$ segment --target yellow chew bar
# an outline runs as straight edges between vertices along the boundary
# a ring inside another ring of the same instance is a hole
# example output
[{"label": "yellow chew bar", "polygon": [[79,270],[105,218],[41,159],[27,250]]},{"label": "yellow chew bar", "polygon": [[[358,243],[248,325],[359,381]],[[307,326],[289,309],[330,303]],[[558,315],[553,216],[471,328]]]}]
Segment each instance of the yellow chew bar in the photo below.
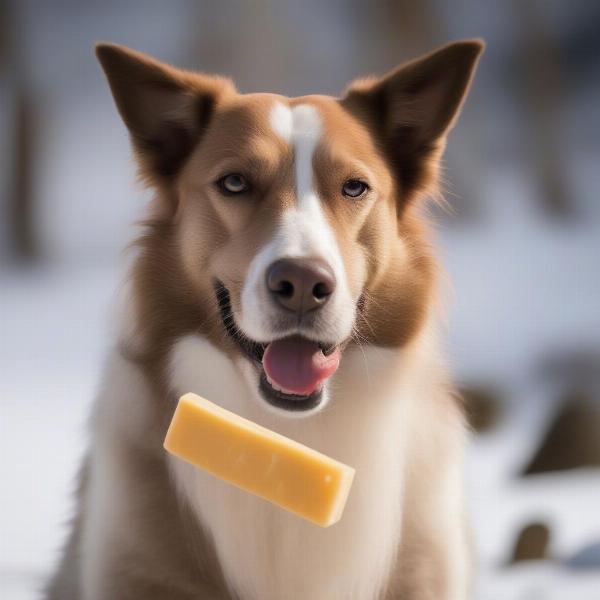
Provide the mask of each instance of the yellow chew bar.
[{"label": "yellow chew bar", "polygon": [[163,446],[168,452],[240,488],[263,498],[322,527],[329,526],[340,520],[354,476],[354,469],[316,451],[237,415],[195,394],[189,393],[180,398]]}]

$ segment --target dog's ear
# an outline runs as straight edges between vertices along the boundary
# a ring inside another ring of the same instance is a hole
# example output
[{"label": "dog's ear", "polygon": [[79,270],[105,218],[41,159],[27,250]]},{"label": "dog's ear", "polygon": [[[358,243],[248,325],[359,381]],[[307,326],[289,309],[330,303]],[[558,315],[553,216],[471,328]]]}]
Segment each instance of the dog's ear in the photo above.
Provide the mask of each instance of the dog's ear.
[{"label": "dog's ear", "polygon": [[374,132],[379,145],[392,165],[404,198],[429,189],[437,180],[437,163],[444,146],[446,135],[453,125],[462,106],[484,44],[481,40],[464,40],[444,46],[430,54],[405,64],[383,77],[359,80],[350,85],[345,95],[341,100],[342,105],[368,124]]},{"label": "dog's ear", "polygon": [[136,51],[114,44],[98,44],[96,48],[96,53],[106,75],[118,109],[129,130],[134,150],[139,160],[142,176],[151,182],[160,184],[173,178],[180,168],[209,122],[215,106],[222,97],[235,91],[230,81],[222,78],[191,73],[170,67]]}]

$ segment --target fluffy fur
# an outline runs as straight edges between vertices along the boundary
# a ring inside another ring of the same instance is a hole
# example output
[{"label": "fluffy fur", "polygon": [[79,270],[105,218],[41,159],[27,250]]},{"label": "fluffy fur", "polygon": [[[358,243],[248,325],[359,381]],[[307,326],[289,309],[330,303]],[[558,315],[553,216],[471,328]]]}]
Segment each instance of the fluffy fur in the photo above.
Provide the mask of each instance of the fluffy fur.
[{"label": "fluffy fur", "polygon": [[[128,127],[143,177],[156,191],[128,279],[119,334],[107,362],[92,420],[92,445],[82,471],[78,511],[63,560],[47,591],[47,600],[211,599],[276,600],[461,600],[469,596],[470,564],[462,496],[461,463],[465,430],[461,408],[452,392],[437,342],[436,264],[419,203],[435,189],[440,154],[466,94],[482,45],[478,40],[454,43],[380,78],[354,82],[340,99],[317,96],[289,99],[269,94],[239,95],[228,80],[176,70],[125,48],[103,44],[97,49],[118,107]],[[166,455],[161,444],[179,395],[192,390],[246,417],[354,466],[358,474],[342,521],[322,530]],[[267,405],[258,387],[259,372],[226,331],[214,289],[216,279],[228,289],[235,326],[252,341],[265,343],[290,332],[337,344],[343,351],[341,367],[325,386],[326,401],[299,416]],[[288,256],[328,260],[338,280],[334,298],[302,324],[292,323],[264,296],[264,269],[275,259]],[[230,172],[242,173],[252,184],[243,197],[224,197],[215,182]],[[349,178],[369,183],[360,199],[345,198],[340,191]]]}]

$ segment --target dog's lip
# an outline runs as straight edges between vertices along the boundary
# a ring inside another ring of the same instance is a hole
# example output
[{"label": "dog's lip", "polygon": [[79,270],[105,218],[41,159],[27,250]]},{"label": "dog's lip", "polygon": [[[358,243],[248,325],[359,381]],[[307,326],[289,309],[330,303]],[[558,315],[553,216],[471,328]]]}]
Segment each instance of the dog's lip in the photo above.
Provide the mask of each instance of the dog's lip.
[{"label": "dog's lip", "polygon": [[255,362],[261,363],[267,344],[256,342],[247,337],[239,328],[236,324],[231,306],[229,291],[222,282],[216,280],[214,284],[215,292],[222,321],[225,328],[230,337],[234,340],[244,355]]},{"label": "dog's lip", "polygon": [[[216,279],[214,286],[223,324],[227,332],[241,351],[243,355],[252,362],[259,373],[259,387],[264,398],[270,403],[280,408],[297,411],[308,410],[318,405],[322,399],[323,391],[322,385],[308,396],[292,394],[274,388],[268,380],[262,364],[263,355],[269,343],[256,342],[244,334],[236,324],[232,310],[229,292],[225,285],[220,281]],[[339,346],[342,351],[349,339],[341,344],[322,341],[314,341],[325,356],[331,355]]]},{"label": "dog's lip", "polygon": [[325,357],[326,356],[330,356],[335,350],[338,346],[339,345],[334,343],[332,344],[318,343],[318,345]]},{"label": "dog's lip", "polygon": [[266,373],[261,367],[259,387],[264,398],[271,404],[279,408],[283,408],[290,411],[303,411],[312,409],[319,405],[322,399],[323,393],[323,386],[321,386],[311,394],[306,396],[301,396],[293,394],[288,394],[274,388],[268,380]]}]

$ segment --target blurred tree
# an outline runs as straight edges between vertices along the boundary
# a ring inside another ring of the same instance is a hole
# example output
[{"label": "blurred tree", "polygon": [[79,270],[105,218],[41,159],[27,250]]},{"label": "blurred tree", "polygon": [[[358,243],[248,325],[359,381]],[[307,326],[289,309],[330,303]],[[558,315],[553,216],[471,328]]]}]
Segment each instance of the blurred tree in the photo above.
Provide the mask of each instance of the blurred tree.
[{"label": "blurred tree", "polygon": [[36,155],[34,149],[36,114],[34,98],[28,87],[25,74],[19,63],[20,51],[17,38],[13,33],[15,29],[13,14],[6,3],[0,3],[0,60],[8,85],[9,101],[12,105],[12,125],[9,158],[7,172],[8,178],[7,206],[8,222],[8,251],[11,258],[21,262],[29,262],[38,258],[39,250],[34,227],[34,200],[33,187]]},{"label": "blurred tree", "polygon": [[539,1],[525,2],[513,0],[514,21],[519,35],[518,60],[520,67],[520,83],[519,88],[523,93],[523,100],[528,122],[525,131],[529,138],[525,143],[528,159],[532,161],[532,166],[539,188],[539,197],[547,213],[555,217],[566,217],[572,215],[573,208],[569,201],[569,195],[562,151],[560,122],[565,101],[563,95],[564,84],[559,51],[556,37],[550,29],[544,14],[546,8],[544,3]]},{"label": "blurred tree", "polygon": [[36,155],[34,149],[36,115],[35,106],[33,99],[26,86],[21,84],[17,87],[15,95],[14,146],[13,184],[11,196],[12,246],[15,258],[21,261],[33,261],[39,257],[39,251],[34,224],[34,214],[35,210],[33,188]]}]

